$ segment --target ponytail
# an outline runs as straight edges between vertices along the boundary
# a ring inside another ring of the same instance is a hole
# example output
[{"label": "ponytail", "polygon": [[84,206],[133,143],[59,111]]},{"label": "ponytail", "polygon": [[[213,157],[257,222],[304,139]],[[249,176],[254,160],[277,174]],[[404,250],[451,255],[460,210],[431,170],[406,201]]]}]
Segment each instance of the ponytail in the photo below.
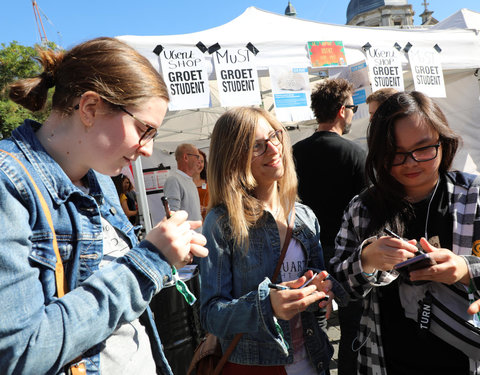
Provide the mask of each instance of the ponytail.
[{"label": "ponytail", "polygon": [[34,112],[43,109],[46,103],[49,89],[55,86],[55,74],[57,68],[63,59],[63,52],[56,52],[52,50],[42,49],[38,49],[39,56],[37,59],[43,67],[43,72],[36,77],[23,79],[9,85],[9,96],[12,101]]}]

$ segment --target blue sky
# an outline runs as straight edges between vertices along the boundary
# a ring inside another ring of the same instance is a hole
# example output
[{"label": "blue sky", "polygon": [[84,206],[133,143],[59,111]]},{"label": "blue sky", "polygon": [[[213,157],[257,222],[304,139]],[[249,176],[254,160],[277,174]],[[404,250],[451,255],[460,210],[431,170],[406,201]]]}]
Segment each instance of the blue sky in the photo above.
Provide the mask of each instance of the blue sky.
[{"label": "blue sky", "polygon": [[[135,1],[117,0],[82,0],[78,1],[60,0],[37,0],[42,16],[47,38],[65,48],[69,48],[85,40],[100,36],[137,35],[158,35],[181,34],[199,31],[224,24],[237,17],[247,8],[251,6],[276,13],[283,14],[289,1],[283,0],[263,0],[259,1],[235,0],[139,0]],[[0,43],[8,44],[14,39],[21,44],[30,46],[40,41],[34,16],[31,0],[1,0],[0,9]],[[297,11],[297,17],[316,21],[339,24],[346,24],[346,10],[350,0],[291,0]],[[480,13],[480,0],[429,0],[429,9],[434,11],[433,16],[441,21],[463,7]],[[420,15],[423,11],[422,0],[409,0],[415,12],[414,23],[420,25]]]}]

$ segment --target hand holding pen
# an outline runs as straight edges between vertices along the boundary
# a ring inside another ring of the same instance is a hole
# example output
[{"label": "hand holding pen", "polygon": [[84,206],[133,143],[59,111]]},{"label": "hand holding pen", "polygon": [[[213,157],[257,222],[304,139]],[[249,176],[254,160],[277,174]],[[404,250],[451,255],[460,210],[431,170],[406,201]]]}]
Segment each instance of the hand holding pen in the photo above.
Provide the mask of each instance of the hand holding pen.
[{"label": "hand holding pen", "polygon": [[202,225],[200,221],[187,221],[188,215],[185,211],[180,211],[172,213],[166,210],[167,214],[170,218],[166,217],[155,226],[147,235],[145,239],[155,245],[166,258],[169,263],[177,268],[181,268],[191,260],[193,256],[204,257],[208,255],[208,250],[204,247],[206,240],[204,236],[191,230],[197,228]]},{"label": "hand holding pen", "polygon": [[331,284],[330,280],[325,280],[328,274],[325,270],[315,277],[313,272],[309,269],[302,278],[280,284],[270,284],[269,286],[271,289],[270,298],[274,314],[278,319],[289,320],[298,313],[305,311],[308,306],[316,302],[320,304],[320,307],[325,307],[329,300],[324,298],[331,294]]}]

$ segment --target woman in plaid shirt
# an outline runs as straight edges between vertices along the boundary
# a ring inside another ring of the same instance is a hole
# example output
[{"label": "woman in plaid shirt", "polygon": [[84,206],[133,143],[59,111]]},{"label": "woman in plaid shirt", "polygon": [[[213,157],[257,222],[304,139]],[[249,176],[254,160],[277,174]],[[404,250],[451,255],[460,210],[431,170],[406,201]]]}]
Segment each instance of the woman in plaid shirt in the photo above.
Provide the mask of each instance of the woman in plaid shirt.
[{"label": "woman in plaid shirt", "polygon": [[[366,164],[366,170],[372,186],[351,201],[345,212],[342,225],[336,239],[336,254],[331,263],[334,277],[341,282],[354,299],[363,299],[364,310],[358,337],[352,344],[353,350],[360,350],[358,374],[436,374],[480,374],[480,365],[458,349],[429,332],[421,332],[415,320],[405,317],[404,308],[417,287],[411,282],[430,281],[448,284],[461,283],[474,289],[477,296],[480,285],[480,260],[472,249],[478,246],[480,235],[479,185],[475,180],[475,176],[460,172],[448,172],[460,141],[450,128],[442,111],[430,98],[418,92],[395,94],[382,104],[373,117],[368,132],[368,154]],[[393,270],[394,265],[415,256],[417,239],[421,246],[436,261],[436,265],[412,272],[406,277]],[[384,228],[392,230],[405,240],[385,235]]]}]

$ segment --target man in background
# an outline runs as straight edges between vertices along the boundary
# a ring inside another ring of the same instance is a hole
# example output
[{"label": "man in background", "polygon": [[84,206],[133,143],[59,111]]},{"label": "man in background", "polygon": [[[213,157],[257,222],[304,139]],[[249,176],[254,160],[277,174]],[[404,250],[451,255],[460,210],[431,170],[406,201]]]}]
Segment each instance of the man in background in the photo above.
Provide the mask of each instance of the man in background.
[{"label": "man in background", "polygon": [[[188,220],[202,220],[199,197],[197,189],[193,181],[192,176],[198,167],[199,164],[200,154],[198,150],[194,145],[185,143],[178,146],[175,152],[175,158],[177,162],[177,171],[170,171],[164,185],[164,196],[168,199],[171,211],[185,210],[188,214]],[[197,231],[201,231],[200,227]]]},{"label": "man in background", "polygon": [[[317,86],[311,97],[311,106],[318,124],[316,132],[311,136],[295,144],[293,150],[299,182],[299,195],[303,203],[311,207],[317,217],[320,224],[321,241],[327,270],[329,269],[329,261],[335,253],[335,238],[340,226],[344,210],[351,199],[365,188],[365,173],[364,168],[366,153],[360,146],[341,136],[349,132],[354,114],[358,107],[353,102],[353,85],[345,79],[327,79]],[[339,308],[339,315],[341,336],[338,359],[338,375],[344,375],[356,374],[356,352],[352,351],[352,342],[356,337],[362,310],[361,301],[352,301],[347,307]]]}]

